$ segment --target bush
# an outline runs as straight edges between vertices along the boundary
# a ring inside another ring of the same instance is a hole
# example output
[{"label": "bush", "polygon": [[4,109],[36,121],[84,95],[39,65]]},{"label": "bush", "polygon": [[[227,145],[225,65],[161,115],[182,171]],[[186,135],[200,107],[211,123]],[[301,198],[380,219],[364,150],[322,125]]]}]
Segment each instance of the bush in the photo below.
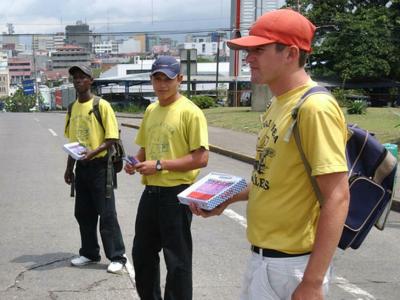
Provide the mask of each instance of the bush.
[{"label": "bush", "polygon": [[197,96],[192,96],[191,99],[199,108],[204,109],[212,107],[215,107],[216,105],[213,98],[207,96],[195,95]]},{"label": "bush", "polygon": [[341,107],[346,107],[348,104],[348,102],[346,98],[346,93],[344,89],[336,88],[331,91],[333,96],[334,96],[338,103]]},{"label": "bush", "polygon": [[[21,89],[17,90],[13,96],[9,97],[4,101],[5,109],[10,112],[29,112],[29,109],[33,108],[36,104],[36,96],[34,95],[24,95],[23,91],[24,90]],[[41,96],[39,99],[39,104],[41,104]]]},{"label": "bush", "polygon": [[145,108],[141,107],[138,105],[131,103],[126,104],[124,103],[111,103],[111,105],[114,111],[116,112],[135,113],[139,113],[143,112]]},{"label": "bush", "polygon": [[347,106],[347,113],[350,114],[364,114],[366,113],[367,105],[365,101],[361,100],[356,100],[349,102]]}]

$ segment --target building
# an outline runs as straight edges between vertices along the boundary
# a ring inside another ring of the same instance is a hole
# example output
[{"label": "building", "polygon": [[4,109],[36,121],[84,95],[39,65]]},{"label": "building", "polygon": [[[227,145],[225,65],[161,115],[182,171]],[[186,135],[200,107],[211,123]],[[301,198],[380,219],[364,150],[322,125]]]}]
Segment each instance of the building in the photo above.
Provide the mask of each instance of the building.
[{"label": "building", "polygon": [[65,34],[62,32],[58,32],[53,36],[53,40],[54,50],[63,47],[65,44]]},{"label": "building", "polygon": [[0,98],[7,97],[9,94],[10,80],[9,75],[7,54],[4,52],[0,52]]},{"label": "building", "polygon": [[67,25],[66,28],[66,44],[71,45],[79,46],[82,48],[86,49],[86,51],[91,51],[92,47],[91,44],[91,32],[89,29],[89,25],[86,24],[81,21],[77,21],[75,25]]},{"label": "building", "polygon": [[22,80],[30,79],[32,75],[32,63],[30,59],[25,58],[11,57],[12,58],[8,58],[8,64],[10,79],[10,84],[14,85],[18,84],[22,84]]},{"label": "building", "polygon": [[[188,35],[185,40],[186,41],[181,48],[185,49],[196,49],[199,56],[213,56],[217,54],[218,44],[219,46],[220,56],[229,56],[229,50],[226,44],[226,33],[220,33],[212,32],[214,33],[203,35],[205,34],[199,35]],[[218,40],[219,37],[219,42]]]},{"label": "building", "polygon": [[90,61],[91,57],[90,52],[85,49],[81,47],[72,45],[66,45],[66,46],[59,48],[51,54],[51,64],[53,70],[60,69],[67,69],[74,65],[90,65]]},{"label": "building", "polygon": [[53,36],[49,35],[34,35],[32,41],[32,49],[35,51],[45,51],[49,52],[55,49],[54,45],[54,41]]},{"label": "building", "polygon": [[103,41],[95,43],[93,43],[93,49],[92,51],[96,54],[118,54],[118,49],[119,49],[117,41],[113,40],[106,40],[108,41]]}]

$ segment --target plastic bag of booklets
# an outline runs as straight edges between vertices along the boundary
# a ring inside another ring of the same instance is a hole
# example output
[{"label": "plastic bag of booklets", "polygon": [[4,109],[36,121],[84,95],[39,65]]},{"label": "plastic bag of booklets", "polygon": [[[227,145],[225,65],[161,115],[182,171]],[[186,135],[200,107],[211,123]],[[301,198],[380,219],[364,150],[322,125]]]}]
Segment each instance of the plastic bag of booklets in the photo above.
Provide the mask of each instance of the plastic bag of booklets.
[{"label": "plastic bag of booklets", "polygon": [[244,178],[228,174],[212,172],[207,175],[180,193],[178,196],[179,201],[184,204],[195,203],[201,208],[207,210],[211,210],[241,191],[246,188],[247,184]]}]

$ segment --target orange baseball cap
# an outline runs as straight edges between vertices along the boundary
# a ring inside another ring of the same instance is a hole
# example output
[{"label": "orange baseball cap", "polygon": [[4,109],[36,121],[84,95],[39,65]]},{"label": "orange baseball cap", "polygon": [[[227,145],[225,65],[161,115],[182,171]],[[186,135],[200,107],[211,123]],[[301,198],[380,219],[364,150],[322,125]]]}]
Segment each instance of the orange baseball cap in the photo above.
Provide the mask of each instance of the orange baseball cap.
[{"label": "orange baseball cap", "polygon": [[291,9],[280,9],[274,11],[268,12],[259,17],[250,29],[249,36],[233,39],[227,42],[229,48],[237,50],[269,44],[276,43],[287,45],[294,45],[307,52],[311,52],[311,45],[314,34],[316,28],[309,20],[299,13]]}]

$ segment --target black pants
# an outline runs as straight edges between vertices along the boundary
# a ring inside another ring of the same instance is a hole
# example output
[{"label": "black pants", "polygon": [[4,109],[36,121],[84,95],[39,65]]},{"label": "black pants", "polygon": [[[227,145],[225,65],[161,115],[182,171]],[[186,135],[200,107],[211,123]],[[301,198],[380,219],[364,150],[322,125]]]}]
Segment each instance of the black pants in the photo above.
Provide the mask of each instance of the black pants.
[{"label": "black pants", "polygon": [[100,260],[100,249],[97,237],[97,223],[100,216],[100,233],[106,257],[111,261],[118,261],[125,264],[126,259],[123,255],[125,252],[124,244],[117,217],[115,206],[115,198],[112,190],[111,199],[106,199],[106,184],[107,162],[103,159],[96,159],[89,162],[77,162],[76,171],[76,188],[75,217],[79,225],[81,237],[81,247],[78,254],[97,261]]},{"label": "black pants", "polygon": [[187,184],[174,187],[162,187],[146,186],[139,203],[136,220],[135,231],[135,236],[133,244],[132,254],[135,271],[136,286],[139,295],[142,300],[158,300],[162,299],[160,285],[160,262],[159,253],[162,248],[167,269],[167,273],[164,297],[165,300],[192,300],[192,245],[191,228],[192,214],[188,206],[180,204],[176,195],[186,188]]}]

